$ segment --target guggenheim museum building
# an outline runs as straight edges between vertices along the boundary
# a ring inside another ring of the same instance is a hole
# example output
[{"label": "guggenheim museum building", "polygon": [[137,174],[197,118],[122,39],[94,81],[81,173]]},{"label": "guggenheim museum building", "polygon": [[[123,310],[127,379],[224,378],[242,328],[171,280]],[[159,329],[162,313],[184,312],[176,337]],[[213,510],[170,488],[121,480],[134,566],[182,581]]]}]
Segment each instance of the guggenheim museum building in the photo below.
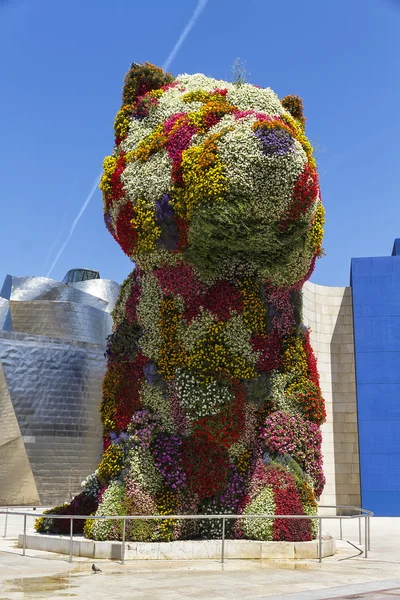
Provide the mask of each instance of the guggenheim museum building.
[{"label": "guggenheim museum building", "polygon": [[111,312],[121,287],[114,281],[101,279],[98,272],[85,269],[75,269],[68,272],[62,283],[43,277],[6,277],[0,293],[0,505],[53,505],[70,499],[80,487],[81,481],[96,468],[102,448],[100,419],[98,414],[105,363],[104,355],[107,336],[111,333],[112,323]]}]

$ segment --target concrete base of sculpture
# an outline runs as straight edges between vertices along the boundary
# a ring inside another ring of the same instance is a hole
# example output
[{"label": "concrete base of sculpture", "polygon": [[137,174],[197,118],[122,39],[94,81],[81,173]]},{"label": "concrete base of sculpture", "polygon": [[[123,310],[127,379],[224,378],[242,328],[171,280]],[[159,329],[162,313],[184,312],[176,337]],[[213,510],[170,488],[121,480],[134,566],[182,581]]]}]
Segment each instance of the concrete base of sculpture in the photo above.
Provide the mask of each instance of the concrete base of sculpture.
[{"label": "concrete base of sculpture", "polygon": [[[221,559],[221,540],[197,540],[193,541],[155,542],[125,542],[125,560],[174,560]],[[225,540],[225,559],[269,559],[273,560],[300,559],[318,559],[318,541],[300,542],[269,542],[246,540]],[[72,555],[77,556],[102,559],[121,560],[121,542],[115,541],[97,541],[89,540],[81,536],[73,536]],[[26,548],[70,555],[70,541],[69,536],[63,536],[36,534],[26,534]],[[336,551],[335,539],[325,536],[322,542],[322,557],[333,556]],[[23,547],[23,535],[19,535],[18,546]]]}]

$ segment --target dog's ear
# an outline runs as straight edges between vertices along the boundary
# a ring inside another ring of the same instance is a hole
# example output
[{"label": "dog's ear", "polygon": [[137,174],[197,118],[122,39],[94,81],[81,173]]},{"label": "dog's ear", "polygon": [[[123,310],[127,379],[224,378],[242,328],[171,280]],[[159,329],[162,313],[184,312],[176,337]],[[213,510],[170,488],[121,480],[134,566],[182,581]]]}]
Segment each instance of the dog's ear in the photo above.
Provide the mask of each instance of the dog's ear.
[{"label": "dog's ear", "polygon": [[135,104],[138,98],[150,91],[158,89],[165,85],[174,81],[174,77],[160,68],[147,62],[140,64],[132,63],[130,70],[127,73],[125,77],[122,98],[123,105],[131,105]]},{"label": "dog's ear", "polygon": [[303,114],[303,103],[302,99],[298,96],[294,95],[288,95],[281,99],[281,103],[284,108],[301,124],[303,128],[305,127],[306,119]]}]

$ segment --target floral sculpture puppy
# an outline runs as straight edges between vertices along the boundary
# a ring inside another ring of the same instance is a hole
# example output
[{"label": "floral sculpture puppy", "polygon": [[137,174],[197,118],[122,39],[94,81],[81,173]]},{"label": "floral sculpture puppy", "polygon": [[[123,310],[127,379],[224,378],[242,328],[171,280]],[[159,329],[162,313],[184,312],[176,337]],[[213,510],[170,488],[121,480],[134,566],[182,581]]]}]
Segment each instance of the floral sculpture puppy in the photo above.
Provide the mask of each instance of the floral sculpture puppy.
[{"label": "floral sculpture puppy", "polygon": [[[104,454],[97,471],[85,483],[83,492],[62,512],[78,512],[89,505],[99,514],[314,514],[323,485],[320,426],[326,416],[308,331],[301,325],[301,289],[321,251],[324,216],[312,148],[305,135],[301,101],[292,95],[280,101],[274,92],[245,83],[226,83],[201,74],[173,77],[148,63],[132,66],[125,79],[122,107],[115,120],[116,141],[113,154],[105,159],[102,183],[106,227],[137,267],[123,285],[114,313],[114,331],[108,342],[108,370],[104,380],[101,410],[104,432]],[[133,540],[164,540],[221,536],[221,520],[182,521],[177,518],[157,521],[135,521],[128,524],[127,537]],[[227,535],[261,540],[309,540],[315,530],[310,520],[241,519],[229,521]],[[86,535],[95,539],[120,538],[121,522],[88,520],[85,526]]]}]

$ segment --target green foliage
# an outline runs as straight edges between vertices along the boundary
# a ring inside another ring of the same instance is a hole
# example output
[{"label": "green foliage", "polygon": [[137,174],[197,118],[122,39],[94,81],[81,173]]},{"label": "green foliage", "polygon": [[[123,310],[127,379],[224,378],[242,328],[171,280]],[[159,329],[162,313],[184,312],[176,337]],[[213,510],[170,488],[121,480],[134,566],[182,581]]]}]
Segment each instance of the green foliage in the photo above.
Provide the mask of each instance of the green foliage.
[{"label": "green foliage", "polygon": [[306,118],[304,117],[303,110],[303,102],[301,97],[294,95],[288,95],[281,99],[282,106],[304,127],[306,122]]},{"label": "green foliage", "polygon": [[303,307],[302,290],[293,290],[291,293],[291,299],[293,307],[296,326],[296,335],[299,335],[302,327],[303,319]]},{"label": "green foliage", "polygon": [[128,298],[131,291],[132,284],[134,280],[132,276],[134,271],[125,279],[120,288],[120,292],[114,306],[113,310],[111,314],[113,320],[114,326],[117,325],[125,320],[126,303]]},{"label": "green foliage", "polygon": [[140,329],[136,323],[130,324],[125,320],[118,325],[115,330],[107,339],[107,355],[110,357],[117,357],[121,360],[131,361],[134,359],[137,349],[137,343],[140,336]]},{"label": "green foliage", "polygon": [[152,90],[156,90],[167,84],[172,82],[174,79],[172,75],[164,72],[161,68],[155,66],[150,63],[146,62],[141,64],[132,63],[131,67],[125,77],[123,90],[122,101],[123,105],[135,104],[138,98],[139,97]]},{"label": "green foliage", "polygon": [[265,372],[261,372],[258,377],[252,380],[248,380],[246,383],[246,387],[248,396],[248,401],[254,404],[260,409],[263,408],[266,404],[270,405],[271,410],[272,412],[272,403],[269,398],[268,378]]},{"label": "green foliage", "polygon": [[[54,533],[54,529],[55,519],[51,518],[42,517],[35,519],[34,526],[35,530],[39,533],[49,534],[50,533]],[[65,510],[66,504],[62,504],[51,509],[43,511],[43,514],[63,514]]]},{"label": "green foliage", "polygon": [[307,225],[289,229],[284,232],[280,231],[279,224],[275,223],[267,216],[256,215],[251,206],[240,197],[231,196],[228,203],[219,205],[216,211],[216,207],[201,203],[193,216],[189,236],[189,246],[184,256],[197,267],[202,274],[211,277],[219,276],[224,270],[227,261],[249,265],[248,272],[259,272],[263,279],[273,279],[278,270],[287,283],[291,284],[298,280],[300,274],[296,272],[296,260],[299,254],[310,251],[306,248]]},{"label": "green foliage", "polygon": [[233,83],[240,86],[247,82],[249,74],[246,69],[244,64],[247,64],[238,57],[235,60],[232,67]]}]

